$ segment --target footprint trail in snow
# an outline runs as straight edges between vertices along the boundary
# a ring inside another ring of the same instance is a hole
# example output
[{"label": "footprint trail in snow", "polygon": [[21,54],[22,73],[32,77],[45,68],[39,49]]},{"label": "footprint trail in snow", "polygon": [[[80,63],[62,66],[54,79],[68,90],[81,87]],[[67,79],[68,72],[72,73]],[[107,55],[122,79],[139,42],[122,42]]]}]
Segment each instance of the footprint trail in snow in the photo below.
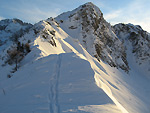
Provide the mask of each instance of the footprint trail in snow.
[{"label": "footprint trail in snow", "polygon": [[52,75],[52,79],[50,81],[50,88],[49,99],[50,103],[49,108],[50,106],[49,110],[50,108],[50,113],[59,113],[60,111],[59,107],[58,94],[58,90],[59,80],[60,72],[61,64],[62,56],[63,55],[59,54],[57,59],[56,66],[55,71],[54,69],[54,74]]}]

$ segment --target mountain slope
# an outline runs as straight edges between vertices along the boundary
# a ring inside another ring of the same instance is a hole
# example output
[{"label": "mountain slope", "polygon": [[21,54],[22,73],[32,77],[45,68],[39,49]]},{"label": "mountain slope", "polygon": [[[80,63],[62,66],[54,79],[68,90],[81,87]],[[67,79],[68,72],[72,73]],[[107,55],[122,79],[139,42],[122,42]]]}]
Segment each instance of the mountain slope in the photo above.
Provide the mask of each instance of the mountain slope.
[{"label": "mountain slope", "polygon": [[[110,56],[106,57],[103,62],[103,58],[100,62],[95,58],[94,58],[91,50],[95,50],[92,47],[95,47],[92,42],[102,41],[102,45],[98,46],[106,47],[103,51],[108,51],[108,47],[114,52],[110,55],[115,59],[111,60],[116,63],[118,67],[123,64],[117,64],[117,56],[123,54],[125,50],[119,52],[118,46],[124,47],[122,40],[117,37],[113,32],[111,27],[106,27],[104,31],[99,28],[102,33],[106,30],[110,31],[105,33],[109,35],[111,40],[117,43],[117,45],[110,45],[105,43],[105,40],[100,39],[93,33],[92,28],[87,36],[88,41],[87,45],[88,49],[84,46],[82,40],[81,42],[82,37],[74,37],[72,29],[67,34],[63,29],[65,30],[65,26],[69,25],[67,19],[65,24],[59,24],[52,18],[48,18],[50,19],[40,21],[30,28],[29,32],[20,37],[18,41],[21,43],[25,43],[29,40],[31,41],[29,43],[31,51],[27,54],[24,57],[19,63],[19,67],[18,70],[11,74],[11,78],[6,78],[7,74],[9,74],[11,70],[15,65],[15,64],[10,65],[0,66],[0,72],[2,73],[0,76],[0,109],[2,113],[22,112],[27,113],[33,112],[34,113],[61,113],[65,112],[70,113],[70,112],[101,113],[150,113],[150,103],[149,99],[150,95],[150,80],[146,76],[142,76],[137,67],[133,68],[129,62],[130,69],[128,74],[124,71],[110,66],[109,61]],[[74,10],[74,11],[78,11],[82,7],[86,8],[93,7],[99,11],[96,6],[90,3],[88,3]],[[7,50],[16,44],[11,43],[6,45],[9,46],[2,51],[1,52],[4,57]],[[67,17],[68,20],[68,16],[59,17],[60,21]],[[81,34],[81,30],[77,31],[75,30],[76,34]],[[107,22],[103,22],[99,25],[107,24]],[[129,60],[128,53],[127,51],[127,60]],[[64,13],[69,15],[73,12],[68,13]],[[109,38],[104,36],[104,39]],[[0,60],[2,63],[5,60]],[[90,44],[92,45],[91,49],[90,48]],[[115,52],[114,49],[118,49]],[[77,25],[75,21],[74,24]],[[108,34],[111,32],[113,34]]]},{"label": "mountain slope", "polygon": [[[64,32],[59,28],[58,28],[56,23],[52,19],[48,19],[48,20],[40,22],[33,27],[33,30],[30,30],[29,34],[24,35],[21,39],[22,41],[26,37],[30,36],[30,38],[35,35],[35,29],[39,28],[40,32],[36,34],[38,36],[34,38],[32,43],[31,41],[32,50],[24,59],[21,63],[21,66],[19,70],[13,74],[12,78],[1,81],[1,107],[1,111],[9,113],[10,112],[54,112],[72,112],[70,111],[82,112],[84,111],[90,112],[90,110],[97,109],[96,112],[101,111],[106,112],[107,107],[112,107],[108,112],[120,112],[120,111],[108,96],[102,90],[97,87],[94,81],[94,73],[90,66],[88,62],[81,59],[86,59],[82,52],[87,54],[85,50],[81,46],[78,42],[70,37]],[[47,40],[52,38],[48,37],[46,40],[43,31],[47,32],[55,29],[55,34],[54,39],[56,43],[56,47]],[[71,53],[59,55],[50,55],[52,54],[56,54],[56,52],[61,53],[71,52]],[[80,66],[85,67],[80,70]],[[93,98],[93,101],[92,101],[88,98]],[[97,105],[100,105],[99,108],[97,108]],[[89,111],[86,108],[90,107]],[[26,94],[23,98],[23,94]],[[16,103],[10,103],[16,101]],[[16,105],[18,108],[20,109],[16,109]],[[70,45],[72,43],[73,47]],[[57,97],[59,94],[59,98]],[[99,101],[95,100],[99,99]]]}]

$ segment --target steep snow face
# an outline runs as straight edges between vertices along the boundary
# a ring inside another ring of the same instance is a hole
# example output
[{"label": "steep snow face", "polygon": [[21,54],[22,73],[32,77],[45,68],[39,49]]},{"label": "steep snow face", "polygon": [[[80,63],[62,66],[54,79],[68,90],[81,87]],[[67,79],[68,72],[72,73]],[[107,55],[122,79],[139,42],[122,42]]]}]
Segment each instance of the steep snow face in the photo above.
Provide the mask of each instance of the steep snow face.
[{"label": "steep snow face", "polygon": [[55,21],[53,18],[48,18],[50,19],[44,20],[42,21],[33,26],[33,30],[36,35],[36,39],[34,41],[34,45],[37,45],[40,50],[42,51],[41,54],[43,56],[47,56],[51,54],[57,54],[61,53],[70,52],[72,51],[71,48],[68,48],[62,45],[61,42],[63,43],[64,41],[62,40],[68,37],[71,37],[68,34],[63,31]]},{"label": "steep snow face", "polygon": [[138,65],[137,69],[138,67],[140,71],[143,76],[143,74],[150,77],[149,75],[150,71],[150,37],[149,33],[143,30],[140,26],[136,26],[131,24],[120,24],[122,23],[118,24],[114,26],[113,25],[114,31],[121,41],[122,40],[124,43],[124,45],[127,49],[128,60],[130,64],[134,69],[136,65],[137,67]]},{"label": "steep snow face", "polygon": [[98,7],[89,2],[83,5],[72,11],[67,12],[62,14],[55,18],[60,25],[63,30],[65,31],[72,37],[79,40],[82,45],[92,56],[96,57],[99,61],[102,60],[106,62],[113,67],[121,68],[122,69],[126,71],[128,71],[129,70],[128,63],[127,64],[125,49],[121,42],[114,33],[111,28],[111,25],[105,21],[105,20],[102,13]]}]

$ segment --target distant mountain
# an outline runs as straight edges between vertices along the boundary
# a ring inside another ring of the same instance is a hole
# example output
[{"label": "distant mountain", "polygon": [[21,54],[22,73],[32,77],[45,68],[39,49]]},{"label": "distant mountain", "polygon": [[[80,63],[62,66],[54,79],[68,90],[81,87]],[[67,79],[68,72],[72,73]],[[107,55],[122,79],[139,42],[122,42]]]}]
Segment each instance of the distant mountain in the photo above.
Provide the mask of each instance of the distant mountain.
[{"label": "distant mountain", "polygon": [[[32,26],[32,24],[22,22],[21,20],[17,19],[4,19],[6,20],[1,20],[0,23],[0,52],[4,51],[8,45],[12,45],[13,42],[17,42],[21,36],[22,37],[25,33],[27,33]],[[4,55],[3,57],[5,57]],[[2,56],[2,53],[1,54]]]},{"label": "distant mountain", "polygon": [[130,24],[122,24],[122,23],[112,26],[103,18],[103,15],[99,8],[92,3],[88,2],[72,11],[66,12],[54,18],[49,18],[41,21],[33,25],[28,23],[25,23],[18,19],[8,19],[0,21],[0,113],[62,113],[64,112],[69,113],[73,112],[78,113],[145,113],[150,113],[150,75],[150,35],[139,26]]},{"label": "distant mountain", "polygon": [[15,35],[19,35],[16,37],[20,37],[24,35],[24,33],[28,31],[32,26],[32,24],[22,22],[21,20],[17,19],[4,19],[6,20],[1,20],[0,23],[0,34],[1,46],[3,42],[9,38],[11,39],[9,40],[14,40]]}]

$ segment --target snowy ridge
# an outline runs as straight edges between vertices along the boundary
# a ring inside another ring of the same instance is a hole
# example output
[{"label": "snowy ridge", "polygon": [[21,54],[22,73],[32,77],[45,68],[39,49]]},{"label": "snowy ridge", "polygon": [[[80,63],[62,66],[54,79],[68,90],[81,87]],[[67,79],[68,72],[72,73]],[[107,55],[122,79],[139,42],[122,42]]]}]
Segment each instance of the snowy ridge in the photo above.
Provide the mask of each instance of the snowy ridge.
[{"label": "snowy ridge", "polygon": [[[150,91],[150,84],[149,80],[135,69],[129,64],[132,68],[128,74],[120,69],[114,68],[102,60],[99,62],[93,55],[91,50],[94,50],[93,42],[99,42],[103,47],[107,46],[102,41],[108,41],[106,40],[101,40],[92,32],[86,33],[88,42],[86,46],[81,41],[83,37],[75,37],[72,30],[68,31],[64,30],[65,24],[59,24],[54,18],[49,18],[49,19],[41,21],[30,28],[29,32],[25,34],[21,37],[19,39],[20,42],[25,43],[30,39],[30,47],[31,51],[25,56],[19,64],[20,66],[16,72],[12,73],[12,77],[8,79],[6,77],[14,65],[6,65],[0,68],[0,72],[3,72],[0,76],[0,111],[3,113],[10,113],[15,112],[20,113],[65,113],[63,112],[69,113],[73,112],[80,113],[80,112],[85,113],[143,113],[149,113],[150,111],[149,107],[150,103],[149,99]],[[121,42],[113,32],[111,27],[107,28],[104,31],[107,35],[112,36],[113,43],[117,44],[117,47],[122,46]],[[95,11],[99,16],[101,13],[100,11],[96,6],[91,3],[88,3],[74,10],[74,13],[84,6],[84,8],[94,7]],[[114,52],[115,47],[109,47],[105,51],[107,53],[109,48],[116,54],[116,56],[108,53],[108,62],[110,57],[114,57],[112,59],[123,53],[125,53],[116,49],[117,53]],[[103,22],[99,25],[103,25],[107,26],[107,22]],[[75,33],[81,34],[80,33],[85,30],[79,31],[75,30]],[[119,63],[123,60],[119,58],[114,61],[115,62],[118,60]],[[9,47],[4,49],[6,50],[13,45],[8,45]],[[103,38],[105,39],[109,38],[104,36]],[[69,16],[70,14],[73,12],[69,12]],[[68,16],[62,16],[64,18]],[[96,30],[95,33],[99,33]],[[105,32],[107,30],[110,32]],[[1,53],[4,54],[2,50]],[[71,18],[75,16],[69,17]],[[128,54],[127,57],[128,60]]]}]

